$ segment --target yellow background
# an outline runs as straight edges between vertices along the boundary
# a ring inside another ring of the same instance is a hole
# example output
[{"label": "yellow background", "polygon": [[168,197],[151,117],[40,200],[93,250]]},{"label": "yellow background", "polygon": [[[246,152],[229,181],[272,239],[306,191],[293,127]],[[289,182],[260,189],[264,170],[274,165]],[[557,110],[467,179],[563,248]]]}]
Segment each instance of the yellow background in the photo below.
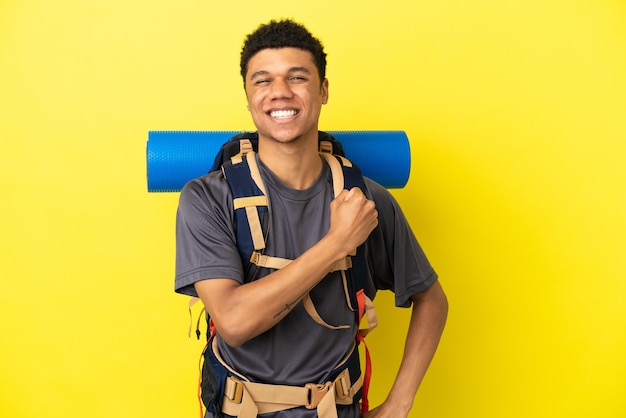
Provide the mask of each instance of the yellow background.
[{"label": "yellow background", "polygon": [[[201,342],[187,338],[187,298],[173,294],[175,194],[147,194],[144,144],[149,130],[235,130],[252,128],[238,71],[238,54],[244,35],[272,17],[295,17],[324,41],[329,55],[330,103],[323,109],[322,129],[403,129],[411,139],[413,163],[410,181],[404,190],[394,191],[439,275],[451,302],[449,322],[437,356],[418,395],[412,417],[626,417],[626,263],[626,2],[615,0],[529,0],[317,1],[308,3],[114,0],[1,0],[0,5],[0,270],[0,417],[197,417],[195,391]],[[390,294],[380,294],[378,305],[383,324],[369,339],[374,361],[373,404],[382,401],[398,363],[408,311],[391,308]]]}]

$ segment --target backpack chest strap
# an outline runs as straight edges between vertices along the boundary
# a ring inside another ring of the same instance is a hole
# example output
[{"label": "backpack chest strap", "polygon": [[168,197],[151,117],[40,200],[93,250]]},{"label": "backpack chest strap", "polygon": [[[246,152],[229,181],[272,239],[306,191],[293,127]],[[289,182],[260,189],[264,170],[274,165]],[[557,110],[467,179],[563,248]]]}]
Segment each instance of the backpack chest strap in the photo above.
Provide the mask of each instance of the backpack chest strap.
[{"label": "backpack chest strap", "polygon": [[[269,256],[253,250],[249,261],[257,266],[274,269],[282,269],[292,262],[294,260],[278,257]],[[337,271],[344,271],[350,269],[352,266],[352,258],[348,256],[331,266],[329,273]]]}]

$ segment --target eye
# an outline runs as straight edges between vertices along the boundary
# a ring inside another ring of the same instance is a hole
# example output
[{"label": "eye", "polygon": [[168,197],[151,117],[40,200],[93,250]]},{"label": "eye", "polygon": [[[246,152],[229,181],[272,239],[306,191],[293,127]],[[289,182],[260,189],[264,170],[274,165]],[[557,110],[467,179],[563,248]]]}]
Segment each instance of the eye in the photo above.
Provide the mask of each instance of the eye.
[{"label": "eye", "polygon": [[299,75],[295,75],[290,77],[289,78],[290,81],[299,82],[303,82],[307,81],[307,78],[303,76]]},{"label": "eye", "polygon": [[268,79],[259,79],[254,82],[255,85],[261,85],[269,83],[271,81]]}]

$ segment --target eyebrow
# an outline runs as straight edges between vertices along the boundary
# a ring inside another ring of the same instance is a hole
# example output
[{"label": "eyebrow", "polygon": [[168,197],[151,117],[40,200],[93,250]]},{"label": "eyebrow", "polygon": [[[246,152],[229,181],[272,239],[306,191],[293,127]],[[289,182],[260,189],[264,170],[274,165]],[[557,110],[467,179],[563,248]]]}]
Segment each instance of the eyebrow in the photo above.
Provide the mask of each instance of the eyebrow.
[{"label": "eyebrow", "polygon": [[[297,67],[291,67],[288,72],[289,73],[301,72],[305,73],[310,74],[310,71],[305,67],[299,66],[295,66]],[[270,73],[266,70],[261,70],[254,73],[250,76],[250,80],[253,80],[258,77],[267,75]]]}]

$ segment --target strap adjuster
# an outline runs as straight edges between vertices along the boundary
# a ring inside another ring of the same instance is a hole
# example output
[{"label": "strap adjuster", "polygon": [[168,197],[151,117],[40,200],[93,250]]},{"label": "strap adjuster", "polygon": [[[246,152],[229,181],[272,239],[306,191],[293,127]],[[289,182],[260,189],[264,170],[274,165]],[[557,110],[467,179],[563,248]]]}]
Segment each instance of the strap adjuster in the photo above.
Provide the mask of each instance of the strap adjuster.
[{"label": "strap adjuster", "polygon": [[253,151],[253,147],[251,141],[248,139],[242,139],[240,142],[240,153],[241,155],[245,155],[250,152]]},{"label": "strap adjuster", "polygon": [[335,380],[335,394],[338,400],[344,400],[350,398],[354,396],[354,392],[351,388],[351,384],[349,372],[349,369],[345,368],[339,375]]},{"label": "strap adjuster", "polygon": [[243,383],[231,375],[226,381],[224,396],[228,398],[232,403],[239,404],[242,402],[243,394]]},{"label": "strap adjuster", "polygon": [[260,267],[264,267],[272,269],[281,269],[288,265],[293,260],[278,257],[274,257],[263,254],[257,251],[252,251],[250,258],[250,262]]},{"label": "strap adjuster", "polygon": [[316,409],[320,402],[328,392],[333,382],[328,382],[324,384],[306,383],[305,387],[308,391],[307,398],[307,402],[304,406],[308,409]]}]

